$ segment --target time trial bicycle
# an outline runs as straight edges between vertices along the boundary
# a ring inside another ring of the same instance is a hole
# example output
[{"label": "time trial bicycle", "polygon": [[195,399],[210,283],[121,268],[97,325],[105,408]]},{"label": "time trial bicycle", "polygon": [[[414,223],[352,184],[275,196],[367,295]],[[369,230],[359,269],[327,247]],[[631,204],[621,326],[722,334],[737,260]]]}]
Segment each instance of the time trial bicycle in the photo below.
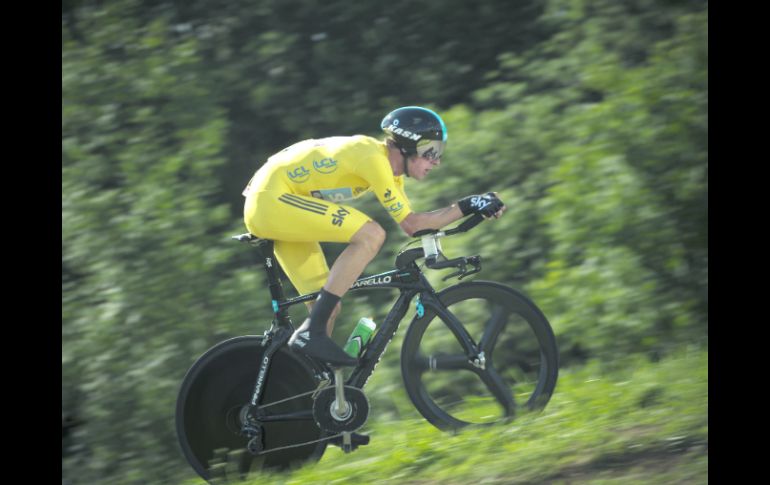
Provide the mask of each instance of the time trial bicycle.
[{"label": "time trial bicycle", "polygon": [[402,341],[401,370],[406,392],[421,416],[441,430],[455,430],[472,424],[485,425],[508,421],[520,410],[539,411],[548,403],[557,382],[559,358],[554,332],[542,311],[524,294],[503,284],[489,281],[464,281],[437,292],[423,273],[419,261],[428,269],[455,269],[447,278],[462,279],[481,270],[480,255],[447,259],[442,250],[440,239],[470,230],[484,220],[477,214],[447,231],[429,230],[416,234],[423,246],[401,250],[396,258],[394,270],[358,279],[350,291],[367,291],[386,288],[399,290],[398,298],[345,380],[342,370],[293,351],[286,344],[294,330],[287,308],[316,299],[318,292],[287,299],[284,294],[279,268],[273,254],[273,242],[245,234],[233,237],[258,248],[265,268],[274,316],[271,327],[262,335],[239,336],[216,344],[195,361],[184,377],[176,404],[176,429],[183,454],[195,471],[209,482],[227,475],[242,479],[261,470],[282,470],[320,459],[329,443],[338,444],[346,453],[368,442],[368,437],[355,433],[368,419],[369,403],[363,389],[414,300],[416,312]]}]

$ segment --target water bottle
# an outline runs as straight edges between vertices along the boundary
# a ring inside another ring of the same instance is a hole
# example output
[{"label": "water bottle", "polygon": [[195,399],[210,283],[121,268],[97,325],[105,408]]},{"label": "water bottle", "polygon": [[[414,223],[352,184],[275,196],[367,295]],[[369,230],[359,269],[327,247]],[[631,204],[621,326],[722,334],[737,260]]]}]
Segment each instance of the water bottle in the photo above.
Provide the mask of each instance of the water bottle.
[{"label": "water bottle", "polygon": [[344,351],[352,357],[357,358],[370,339],[376,327],[375,323],[371,318],[363,317],[359,321],[351,334],[344,347]]}]

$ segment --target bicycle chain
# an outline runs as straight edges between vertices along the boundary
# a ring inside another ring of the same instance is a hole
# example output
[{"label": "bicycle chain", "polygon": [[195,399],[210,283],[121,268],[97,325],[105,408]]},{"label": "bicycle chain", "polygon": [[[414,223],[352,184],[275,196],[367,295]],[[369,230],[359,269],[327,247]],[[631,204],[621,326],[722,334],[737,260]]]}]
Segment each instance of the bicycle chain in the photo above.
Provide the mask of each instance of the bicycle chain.
[{"label": "bicycle chain", "polygon": [[343,433],[338,434],[330,436],[311,441],[306,442],[297,444],[284,446],[261,451],[259,454],[260,455],[292,448],[318,443],[324,441],[333,439],[339,437],[343,435]]},{"label": "bicycle chain", "polygon": [[[256,407],[260,410],[286,402],[291,400],[305,397],[309,395],[314,395],[331,385],[331,381],[326,381],[325,385],[320,385],[314,390],[286,398],[278,401]],[[343,432],[338,434],[324,437],[319,439],[301,443],[279,447],[261,451],[259,454],[260,455],[297,447],[305,446],[333,439],[342,436]],[[320,383],[324,384],[324,382]]]},{"label": "bicycle chain", "polygon": [[294,399],[298,399],[316,393],[319,389],[314,390],[300,394],[286,398],[282,400],[274,402],[267,404],[257,406],[257,409],[260,410],[286,402]]}]

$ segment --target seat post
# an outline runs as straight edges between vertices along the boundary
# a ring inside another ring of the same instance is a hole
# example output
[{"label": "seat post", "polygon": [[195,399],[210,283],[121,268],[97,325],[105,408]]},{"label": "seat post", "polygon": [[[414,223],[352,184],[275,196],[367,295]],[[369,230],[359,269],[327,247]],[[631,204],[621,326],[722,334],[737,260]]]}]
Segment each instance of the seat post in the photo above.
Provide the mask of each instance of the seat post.
[{"label": "seat post", "polygon": [[278,304],[286,300],[285,295],[279,274],[279,266],[274,255],[274,241],[270,240],[260,239],[258,245],[260,253],[264,261],[268,284],[271,297],[273,310],[277,317],[281,319],[287,317],[285,310],[279,310]]},{"label": "seat post", "polygon": [[282,284],[280,280],[279,265],[275,259],[274,250],[274,241],[265,239],[261,239],[249,233],[234,236],[231,238],[246,243],[257,248],[263,260],[268,282],[269,289],[272,301],[272,308],[280,325],[291,325],[291,321],[285,309],[280,309],[278,305],[286,300]]}]

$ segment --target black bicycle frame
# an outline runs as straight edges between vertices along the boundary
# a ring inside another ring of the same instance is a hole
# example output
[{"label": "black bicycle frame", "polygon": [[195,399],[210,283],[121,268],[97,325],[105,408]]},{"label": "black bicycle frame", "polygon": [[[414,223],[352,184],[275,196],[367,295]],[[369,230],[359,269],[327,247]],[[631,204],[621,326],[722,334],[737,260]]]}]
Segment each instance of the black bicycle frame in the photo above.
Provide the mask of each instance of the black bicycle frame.
[{"label": "black bicycle frame", "polygon": [[[417,308],[417,318],[421,318],[427,307],[446,322],[466,352],[469,361],[477,357],[479,350],[477,345],[464,327],[439,299],[434,289],[413,261],[407,267],[360,278],[351,287],[350,291],[361,291],[377,289],[398,289],[401,293],[373,338],[359,358],[359,362],[346,382],[346,385],[363,388],[396,332],[408,310],[412,299],[418,295]],[[273,354],[290,339],[293,328],[287,309],[293,305],[314,300],[320,292],[311,293],[290,299],[285,298],[273,252],[273,242],[264,240],[258,242],[265,265],[275,318],[268,349],[263,355],[257,380],[251,402],[252,406],[258,406],[262,389]],[[311,419],[313,414],[309,411],[289,414],[267,416],[260,412],[260,419],[264,421],[272,421],[302,419]]]}]

